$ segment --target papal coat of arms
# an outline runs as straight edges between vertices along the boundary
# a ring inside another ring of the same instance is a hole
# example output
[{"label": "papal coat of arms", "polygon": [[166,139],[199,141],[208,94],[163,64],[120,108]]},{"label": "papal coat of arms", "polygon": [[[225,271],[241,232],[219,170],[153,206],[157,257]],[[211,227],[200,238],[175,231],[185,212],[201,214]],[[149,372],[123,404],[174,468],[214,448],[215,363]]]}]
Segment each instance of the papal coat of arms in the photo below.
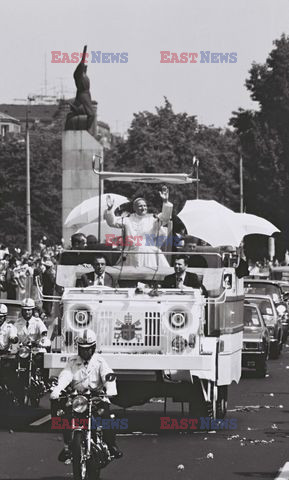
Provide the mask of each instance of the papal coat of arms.
[{"label": "papal coat of arms", "polygon": [[116,321],[115,333],[114,335],[115,339],[119,341],[120,337],[124,340],[126,341],[130,341],[134,339],[136,339],[138,342],[141,341],[142,336],[140,332],[141,332],[142,329],[140,319],[133,323],[132,320],[132,316],[129,312],[124,316],[124,320],[123,322],[119,320]]}]

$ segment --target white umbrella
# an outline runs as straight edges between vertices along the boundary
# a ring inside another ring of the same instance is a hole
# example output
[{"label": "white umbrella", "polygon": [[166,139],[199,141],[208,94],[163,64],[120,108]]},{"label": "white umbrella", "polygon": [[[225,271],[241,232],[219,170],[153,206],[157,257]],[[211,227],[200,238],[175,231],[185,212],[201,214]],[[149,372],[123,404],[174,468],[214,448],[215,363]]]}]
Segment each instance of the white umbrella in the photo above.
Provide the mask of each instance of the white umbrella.
[{"label": "white umbrella", "polygon": [[[105,235],[109,234],[113,234],[117,237],[123,236],[122,235],[122,230],[120,229],[109,227],[106,222],[107,221],[102,221],[101,224],[101,241],[105,243],[106,239]],[[78,230],[76,233],[82,233],[87,236],[90,235],[94,235],[97,239],[98,237],[98,222],[93,222],[86,225],[84,225],[80,228]]]},{"label": "white umbrella", "polygon": [[[84,201],[78,205],[70,212],[65,221],[65,226],[68,227],[81,224],[88,224],[98,219],[99,211],[99,196],[95,196]],[[114,208],[116,208],[129,200],[126,197],[121,195],[108,193],[109,194],[101,194],[101,216],[103,216],[104,211],[106,208],[106,196],[109,195],[114,201]]]},{"label": "white umbrella", "polygon": [[267,220],[261,217],[252,214],[242,213],[235,213],[236,218],[240,221],[245,232],[245,235],[252,234],[262,234],[270,236],[274,233],[280,231],[277,227]]},{"label": "white umbrella", "polygon": [[197,200],[188,200],[183,209],[178,215],[185,225],[189,234],[199,238],[205,241],[214,247],[225,245],[239,246],[244,236],[250,234],[256,233],[270,235],[275,232],[279,231],[275,226],[266,220],[254,215],[246,214],[238,214],[227,208],[215,201]]}]

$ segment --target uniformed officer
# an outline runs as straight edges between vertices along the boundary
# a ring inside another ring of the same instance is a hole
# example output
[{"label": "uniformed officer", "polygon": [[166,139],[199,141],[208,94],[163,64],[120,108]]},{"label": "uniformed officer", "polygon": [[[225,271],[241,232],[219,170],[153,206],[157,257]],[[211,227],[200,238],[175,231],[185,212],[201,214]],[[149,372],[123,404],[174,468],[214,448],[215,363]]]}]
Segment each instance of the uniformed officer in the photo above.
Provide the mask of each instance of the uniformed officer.
[{"label": "uniformed officer", "polygon": [[7,322],[7,318],[8,310],[6,305],[4,304],[0,304],[0,354],[8,351],[9,348],[11,344],[14,344],[18,342],[17,331],[16,327],[12,324]]},{"label": "uniformed officer", "polygon": [[34,300],[30,298],[25,298],[22,303],[22,318],[16,322],[16,326],[18,334],[19,342],[26,344],[31,342],[34,343],[39,343],[47,334],[47,328],[43,322],[39,317],[35,317],[34,314],[35,304]]},{"label": "uniformed officer", "polygon": [[[117,395],[116,385],[115,381],[107,382],[106,378],[107,374],[114,373],[103,358],[95,353],[96,347],[96,335],[91,329],[85,329],[82,336],[78,337],[77,341],[78,349],[78,356],[71,358],[66,367],[59,375],[58,383],[54,388],[51,394],[51,400],[55,400],[59,398],[61,391],[71,384],[77,391],[82,392],[87,389],[94,390],[100,390],[104,388],[107,396],[104,400],[107,405],[104,417],[109,415],[109,401],[108,396],[112,396]],[[112,455],[116,458],[120,458],[122,454],[115,442],[115,435],[113,430],[104,429],[103,434],[104,440],[107,444]],[[70,430],[64,430],[64,448],[57,459],[64,462],[70,459],[71,455],[70,451],[71,435]]]}]

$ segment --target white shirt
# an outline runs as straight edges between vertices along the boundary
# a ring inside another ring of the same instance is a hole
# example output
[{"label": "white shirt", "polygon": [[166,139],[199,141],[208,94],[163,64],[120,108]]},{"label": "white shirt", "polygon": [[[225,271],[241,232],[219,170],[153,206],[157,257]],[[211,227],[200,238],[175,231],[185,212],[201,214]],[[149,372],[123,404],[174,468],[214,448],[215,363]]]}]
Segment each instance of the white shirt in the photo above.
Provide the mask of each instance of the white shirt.
[{"label": "white shirt", "polygon": [[104,277],[105,273],[101,274],[103,275],[97,276],[95,273],[94,280],[94,286],[98,286],[100,285],[104,286]]},{"label": "white shirt", "polygon": [[23,318],[18,320],[15,325],[17,329],[18,334],[19,342],[23,343],[36,342],[40,340],[43,334],[47,332],[47,328],[41,319],[37,317],[32,316],[28,322],[29,322],[27,327],[27,321]]},{"label": "white shirt", "polygon": [[114,373],[105,360],[95,353],[94,354],[86,366],[84,361],[80,356],[72,357],[65,368],[59,375],[58,384],[53,390],[51,394],[52,399],[58,398],[60,392],[66,388],[72,382],[72,387],[81,392],[89,388],[94,389],[105,386],[107,391],[107,395],[113,396],[117,394],[116,384],[115,381],[107,383],[105,378],[108,373]]},{"label": "white shirt", "polygon": [[15,326],[5,321],[0,328],[0,351],[3,350],[7,349],[9,346],[17,336],[17,330]]}]

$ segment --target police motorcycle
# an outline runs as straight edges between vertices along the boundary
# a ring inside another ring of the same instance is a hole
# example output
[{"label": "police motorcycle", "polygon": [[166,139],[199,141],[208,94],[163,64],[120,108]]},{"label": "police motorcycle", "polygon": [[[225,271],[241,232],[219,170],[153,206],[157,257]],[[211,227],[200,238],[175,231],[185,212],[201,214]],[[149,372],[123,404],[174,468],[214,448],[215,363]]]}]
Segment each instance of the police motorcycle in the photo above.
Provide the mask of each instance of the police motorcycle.
[{"label": "police motorcycle", "polygon": [[13,324],[6,322],[8,313],[8,307],[4,304],[0,304],[0,402],[1,406],[12,406],[15,402],[15,397],[13,391],[16,383],[15,379],[16,357],[13,351],[15,347],[13,346],[18,342],[17,331]]},{"label": "police motorcycle", "polygon": [[[48,370],[44,370],[43,361],[44,353],[50,352],[51,348],[51,343],[45,334],[41,338],[33,340],[33,336],[22,330],[21,324],[18,331],[20,340],[16,356],[17,362],[16,375],[17,373],[18,402],[21,405],[27,405],[31,404],[32,407],[38,407],[41,397],[49,390],[51,385],[48,379]],[[22,305],[22,313],[23,319],[29,322],[34,312],[35,304],[34,299],[28,298],[23,300]]]},{"label": "police motorcycle", "polygon": [[[73,473],[74,480],[99,480],[101,469],[105,467],[113,460],[118,457],[113,455],[104,439],[103,430],[102,426],[95,422],[95,414],[98,418],[103,416],[106,411],[105,405],[108,405],[105,401],[106,396],[102,390],[92,390],[88,389],[81,393],[69,387],[62,391],[58,400],[52,400],[52,414],[63,420],[63,424],[62,428],[68,428],[71,433],[71,458],[67,458],[66,464],[72,463]],[[107,382],[111,382],[115,380],[116,374],[110,373],[105,376]],[[114,414],[110,414],[110,418],[114,418]]]},{"label": "police motorcycle", "polygon": [[33,407],[38,407],[41,399],[44,395],[51,388],[51,383],[43,367],[43,354],[50,351],[51,347],[51,343],[49,339],[44,337],[38,342],[30,342],[26,344],[20,344],[17,354],[17,370],[16,368],[17,377],[21,386],[18,398],[19,403],[26,406],[30,404]]}]

